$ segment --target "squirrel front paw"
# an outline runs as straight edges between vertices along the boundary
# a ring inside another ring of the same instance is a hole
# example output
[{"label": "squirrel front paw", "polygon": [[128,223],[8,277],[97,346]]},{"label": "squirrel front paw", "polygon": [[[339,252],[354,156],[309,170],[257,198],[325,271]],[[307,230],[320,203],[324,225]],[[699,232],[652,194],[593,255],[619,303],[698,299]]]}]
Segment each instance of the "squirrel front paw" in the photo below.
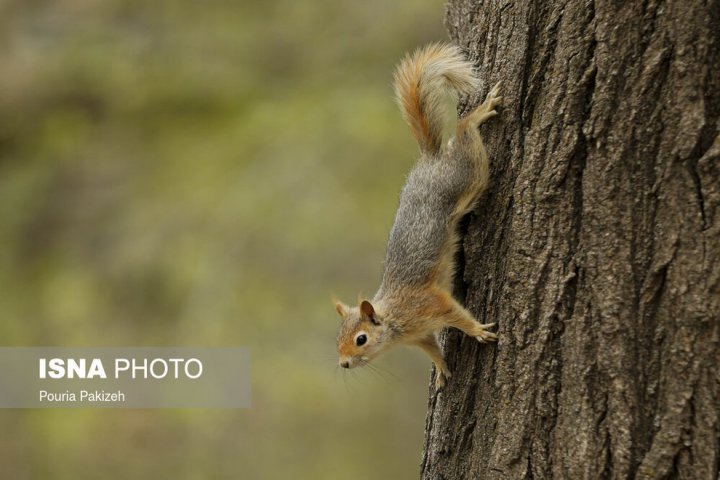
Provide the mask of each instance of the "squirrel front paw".
[{"label": "squirrel front paw", "polygon": [[492,323],[488,324],[479,324],[476,329],[474,337],[481,343],[488,343],[497,341],[497,336],[494,332],[487,331],[487,329],[495,327],[496,323]]}]

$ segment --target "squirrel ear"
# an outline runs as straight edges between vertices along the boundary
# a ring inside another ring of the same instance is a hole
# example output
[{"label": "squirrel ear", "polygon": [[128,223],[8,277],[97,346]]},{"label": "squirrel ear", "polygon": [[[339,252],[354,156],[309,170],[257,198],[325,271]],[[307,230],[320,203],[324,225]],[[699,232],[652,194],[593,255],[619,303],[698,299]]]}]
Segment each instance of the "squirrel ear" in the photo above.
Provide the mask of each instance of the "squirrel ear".
[{"label": "squirrel ear", "polygon": [[374,325],[379,325],[379,321],[377,320],[374,308],[370,302],[364,299],[360,304],[360,311],[362,315],[370,320]]},{"label": "squirrel ear", "polygon": [[335,298],[333,298],[333,302],[336,310],[340,317],[344,319],[347,315],[349,310],[349,307],[340,301]]}]

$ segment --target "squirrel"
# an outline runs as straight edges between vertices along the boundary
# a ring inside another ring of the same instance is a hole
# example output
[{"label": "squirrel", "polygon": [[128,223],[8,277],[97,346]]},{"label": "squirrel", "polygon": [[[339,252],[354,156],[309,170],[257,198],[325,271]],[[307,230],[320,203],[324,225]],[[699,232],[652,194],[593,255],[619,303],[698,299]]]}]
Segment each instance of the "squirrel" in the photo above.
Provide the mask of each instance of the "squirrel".
[{"label": "squirrel", "polygon": [[381,285],[372,300],[359,300],[359,306],[351,307],[334,298],[335,309],[342,319],[337,341],[339,365],[345,369],[364,365],[389,348],[399,344],[419,346],[430,358],[436,367],[435,389],[441,389],[451,374],[443,358],[437,335],[443,327],[454,327],[484,343],[497,341],[497,335],[489,331],[495,324],[480,324],[451,294],[459,236],[457,229],[459,220],[472,209],[475,202],[485,190],[489,180],[489,161],[478,126],[497,115],[495,108],[502,103],[499,83],[490,91],[483,103],[457,122],[455,134],[443,144],[443,130],[447,123],[445,103],[448,94],[453,94],[457,105],[457,95],[476,92],[480,84],[471,64],[456,46],[448,44],[432,44],[404,58],[397,68],[394,77],[395,92],[401,111],[420,147],[420,157],[408,175],[388,241]]}]

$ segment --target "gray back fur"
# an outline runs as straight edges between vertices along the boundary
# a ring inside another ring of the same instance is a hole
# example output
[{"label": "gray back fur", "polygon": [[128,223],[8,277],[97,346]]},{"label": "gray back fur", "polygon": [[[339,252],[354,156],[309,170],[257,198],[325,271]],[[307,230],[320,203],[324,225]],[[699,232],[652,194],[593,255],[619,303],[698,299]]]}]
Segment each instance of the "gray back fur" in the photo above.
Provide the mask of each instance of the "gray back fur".
[{"label": "gray back fur", "polygon": [[471,160],[450,147],[442,152],[439,158],[423,154],[409,174],[400,198],[400,202],[388,242],[382,283],[377,295],[379,297],[407,286],[418,286],[427,283],[437,265],[444,244],[452,233],[450,229],[456,227],[451,215],[456,208],[460,197],[474,181],[474,168]]}]

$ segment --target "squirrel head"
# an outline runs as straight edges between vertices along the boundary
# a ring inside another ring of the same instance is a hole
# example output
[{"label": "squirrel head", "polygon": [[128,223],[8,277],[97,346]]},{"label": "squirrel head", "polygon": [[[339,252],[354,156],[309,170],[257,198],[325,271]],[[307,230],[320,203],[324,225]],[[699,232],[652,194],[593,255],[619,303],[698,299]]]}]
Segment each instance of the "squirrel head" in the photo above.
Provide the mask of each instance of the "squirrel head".
[{"label": "squirrel head", "polygon": [[339,359],[339,365],[344,368],[351,368],[368,363],[384,349],[387,335],[387,327],[381,316],[370,302],[366,300],[362,300],[357,307],[350,307],[334,299],[335,309],[343,320],[337,340],[337,348]]}]

